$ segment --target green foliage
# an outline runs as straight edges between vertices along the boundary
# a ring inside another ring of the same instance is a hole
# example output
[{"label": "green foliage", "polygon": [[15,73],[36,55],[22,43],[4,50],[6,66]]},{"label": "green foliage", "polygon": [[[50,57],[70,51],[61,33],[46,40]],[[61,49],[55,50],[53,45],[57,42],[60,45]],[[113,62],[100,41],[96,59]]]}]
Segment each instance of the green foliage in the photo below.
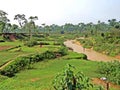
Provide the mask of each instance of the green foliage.
[{"label": "green foliage", "polygon": [[93,37],[85,39],[77,39],[83,46],[85,48],[92,48],[92,46],[94,50],[107,55],[114,56],[118,55],[120,52],[120,43],[118,42],[120,42],[119,38],[117,38],[111,37],[113,38],[109,37],[109,38],[99,36],[97,37]]},{"label": "green foliage", "polygon": [[[115,56],[119,54],[120,52],[119,40],[114,38],[104,39],[106,38],[100,38],[102,39],[98,38],[100,39],[95,38],[95,42],[96,42],[93,49],[97,51],[111,56]],[[117,43],[117,44],[116,45],[116,43]]]},{"label": "green foliage", "polygon": [[31,57],[23,56],[24,57],[20,57],[16,59],[11,63],[0,71],[1,74],[6,76],[11,77],[15,75],[15,73],[19,72],[21,70],[25,69],[25,67],[28,67],[33,61],[32,62]]},{"label": "green foliage", "polygon": [[79,57],[81,57],[78,59],[82,59],[87,60],[87,56],[88,55],[84,54],[81,53]]},{"label": "green foliage", "polygon": [[27,41],[24,45],[29,46],[27,47],[32,47],[38,44],[37,41],[33,40],[29,40],[31,41]]},{"label": "green foliage", "polygon": [[58,51],[58,53],[62,55],[63,56],[68,54],[68,48],[63,46],[64,47],[61,47]]},{"label": "green foliage", "polygon": [[[54,60],[49,60],[46,62],[47,61],[38,62],[33,65],[34,69],[28,70],[23,70],[16,74],[15,77],[10,78],[6,77],[7,78],[9,79],[1,79],[0,77],[0,89],[3,90],[22,90],[20,89],[25,90],[54,90],[52,83],[51,83],[54,78],[58,72],[61,72],[66,64],[68,63],[74,65],[76,68],[74,72],[83,71],[83,73],[91,78],[96,77],[99,75],[95,72],[96,70],[97,69],[92,67],[98,65],[98,62],[88,61],[90,62],[83,60],[79,60],[81,61],[77,60],[73,59],[74,60],[64,60],[61,58],[58,59]],[[96,89],[89,89],[92,90],[100,90],[95,88]]]},{"label": "green foliage", "polygon": [[56,58],[56,56],[54,52],[50,51],[45,51],[47,52],[42,53],[43,58],[46,59],[52,59]]},{"label": "green foliage", "polygon": [[23,56],[19,57],[16,59],[11,63],[1,70],[0,73],[3,75],[10,77],[14,76],[15,74],[16,73],[22,70],[28,68],[32,68],[29,66],[32,66],[30,65],[36,62],[42,61],[46,59],[55,59],[56,57],[56,53],[58,53],[62,55],[60,56],[67,55],[65,53],[67,52],[62,53],[64,52],[61,53],[60,50],[56,52],[52,51],[47,51],[43,53],[39,54],[35,54],[27,56]]},{"label": "green foliage", "polygon": [[39,42],[39,45],[51,45],[47,42]]},{"label": "green foliage", "polygon": [[3,32],[3,30],[5,27],[5,23],[1,21],[0,22],[0,32]]},{"label": "green foliage", "polygon": [[75,67],[69,64],[68,64],[63,72],[57,75],[54,80],[53,82],[53,86],[55,90],[86,90],[84,89],[88,90],[88,89],[93,87],[94,86],[90,83],[90,79],[87,77],[81,72],[79,72],[75,74],[76,73],[72,70],[76,68]]},{"label": "green foliage", "polygon": [[54,45],[62,45],[62,43],[58,42],[54,42]]},{"label": "green foliage", "polygon": [[68,55],[67,55],[64,57],[63,58],[68,60],[71,59],[75,59],[82,60],[80,59],[84,60],[87,60],[87,55],[86,55],[82,53],[70,52],[69,51]]},{"label": "green foliage", "polygon": [[102,62],[100,63],[97,71],[101,74],[105,76],[107,79],[107,80],[115,83],[119,85],[120,85],[120,62],[118,61],[113,61],[115,62],[110,62],[104,63]]},{"label": "green foliage", "polygon": [[82,45],[83,43],[83,47],[86,48],[92,48],[93,46],[93,42],[91,40],[87,39],[78,39],[78,42],[79,40]]}]

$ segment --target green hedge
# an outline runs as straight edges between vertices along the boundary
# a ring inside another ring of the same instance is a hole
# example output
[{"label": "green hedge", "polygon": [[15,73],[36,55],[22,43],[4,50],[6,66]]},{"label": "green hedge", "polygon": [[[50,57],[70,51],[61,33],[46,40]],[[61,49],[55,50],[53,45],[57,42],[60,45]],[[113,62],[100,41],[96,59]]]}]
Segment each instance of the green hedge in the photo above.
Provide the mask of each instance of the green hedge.
[{"label": "green hedge", "polygon": [[67,55],[63,58],[68,60],[71,59],[75,59],[82,60],[80,59],[84,60],[88,60],[87,57],[87,55],[82,53],[71,52],[71,53],[68,54],[70,55]]},{"label": "green hedge", "polygon": [[[27,56],[23,56],[19,57],[12,62],[4,68],[1,70],[0,69],[0,74],[3,75],[10,77],[14,76],[15,74],[16,73],[27,68],[30,68],[30,65],[33,63],[45,60],[46,59],[54,59],[58,56],[55,55],[60,54],[60,56],[63,56],[67,54],[66,48],[65,50],[62,49],[64,48],[61,49],[56,52],[52,51],[48,51],[44,52],[45,53],[31,55]],[[62,50],[64,51],[61,51]]]},{"label": "green hedge", "polygon": [[23,45],[30,47],[32,47],[38,44],[37,41],[33,40],[29,41],[28,41]]}]

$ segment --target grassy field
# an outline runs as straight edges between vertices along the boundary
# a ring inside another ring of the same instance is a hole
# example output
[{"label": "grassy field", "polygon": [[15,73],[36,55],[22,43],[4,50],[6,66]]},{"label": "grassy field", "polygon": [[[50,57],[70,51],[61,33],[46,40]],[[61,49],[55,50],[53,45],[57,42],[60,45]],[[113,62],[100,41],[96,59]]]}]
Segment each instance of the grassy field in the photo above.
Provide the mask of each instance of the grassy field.
[{"label": "grassy field", "polygon": [[76,59],[68,60],[62,60],[58,59],[60,60],[50,60],[37,63],[33,65],[34,69],[22,71],[20,73],[16,74],[16,76],[12,78],[8,78],[4,80],[2,81],[4,82],[0,82],[0,90],[53,90],[52,83],[52,81],[58,72],[60,72],[65,68],[63,67],[67,64],[71,64],[75,66],[76,67],[75,71],[82,71],[83,73],[91,78],[94,77],[98,77],[99,75],[95,72],[97,68],[94,68],[92,67],[97,65],[97,62],[93,62],[84,60],[74,60]]},{"label": "grassy field", "polygon": [[[30,47],[24,46],[24,43],[19,41],[14,41],[16,42],[8,42],[0,43],[0,46],[7,46],[14,47],[19,45],[22,47],[17,48],[5,51],[4,49],[4,51],[0,51],[0,65],[1,65],[10,60],[12,60],[16,58],[17,57],[26,55],[30,54],[41,53],[47,50],[53,50],[53,47],[55,49],[56,47],[56,49],[60,47],[56,45],[57,46],[53,45],[53,41],[48,41],[50,42],[45,41],[48,43],[50,43],[50,45],[43,45],[41,48],[39,45],[33,46],[35,47]],[[21,48],[20,52],[19,50]]]},{"label": "grassy field", "polygon": [[[87,76],[91,78],[100,77],[102,76],[95,71],[97,71],[97,67],[99,63],[97,62],[92,61],[84,60],[79,59],[79,58],[81,54],[80,54],[73,52],[69,51],[68,55],[61,57],[58,58],[53,60],[45,60],[41,62],[36,63],[32,65],[33,68],[28,70],[28,69],[21,71],[14,76],[15,77],[10,78],[3,76],[0,75],[0,90],[54,90],[52,84],[52,82],[56,75],[63,70],[66,64],[70,64],[75,66],[76,67],[75,72],[81,71],[82,72]],[[48,50],[55,50],[59,48],[61,46],[57,45],[53,45],[54,41],[54,39],[52,39],[47,41],[43,40],[42,42],[46,42],[50,44],[51,45],[43,45],[41,48],[40,45],[35,45],[34,47],[30,47],[24,46],[24,42],[18,41],[12,42],[8,42],[0,43],[0,46],[9,46],[14,47],[19,45],[22,47],[20,47],[6,51],[0,51],[0,65],[1,65],[10,60],[12,60],[16,58],[17,57],[31,54],[40,53],[44,52]],[[115,89],[109,89],[112,90],[117,90]],[[95,90],[97,89],[93,89],[91,90]],[[21,49],[20,51],[18,50]]]}]

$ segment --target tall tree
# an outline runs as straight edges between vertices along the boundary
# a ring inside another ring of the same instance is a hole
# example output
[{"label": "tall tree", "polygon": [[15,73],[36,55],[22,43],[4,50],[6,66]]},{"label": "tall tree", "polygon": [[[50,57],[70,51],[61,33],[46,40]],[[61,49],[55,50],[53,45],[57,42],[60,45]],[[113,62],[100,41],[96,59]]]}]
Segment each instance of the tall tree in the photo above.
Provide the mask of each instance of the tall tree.
[{"label": "tall tree", "polygon": [[109,24],[110,25],[114,27],[117,23],[116,19],[111,19],[113,20],[108,20]]},{"label": "tall tree", "polygon": [[35,24],[35,20],[38,20],[38,17],[36,16],[30,16],[29,19],[30,21],[28,25],[29,27],[29,35],[31,40],[32,36],[32,30],[35,29],[36,25]]},{"label": "tall tree", "polygon": [[0,30],[2,34],[4,30],[7,23],[10,21],[7,17],[8,14],[4,11],[2,10],[0,10]]},{"label": "tall tree", "polygon": [[14,32],[15,32],[15,30],[19,29],[19,26],[15,24],[14,23],[11,27],[11,31]]},{"label": "tall tree", "polygon": [[18,22],[21,28],[28,22],[27,19],[26,19],[24,14],[17,14],[16,16],[15,14],[14,20],[18,20]]}]

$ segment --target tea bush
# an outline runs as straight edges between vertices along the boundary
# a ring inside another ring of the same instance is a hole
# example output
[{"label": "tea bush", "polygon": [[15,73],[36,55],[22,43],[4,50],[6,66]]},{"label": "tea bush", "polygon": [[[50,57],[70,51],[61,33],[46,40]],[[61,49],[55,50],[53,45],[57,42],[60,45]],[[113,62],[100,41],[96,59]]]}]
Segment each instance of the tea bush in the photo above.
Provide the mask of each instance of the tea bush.
[{"label": "tea bush", "polygon": [[48,51],[44,52],[45,53],[31,55],[27,56],[23,56],[19,57],[16,59],[11,63],[5,67],[1,70],[0,71],[1,74],[6,76],[11,77],[15,75],[15,73],[19,72],[21,70],[28,68],[30,68],[30,65],[36,62],[42,61],[46,59],[55,59],[57,57],[56,54],[60,54],[61,56],[66,55],[67,51],[65,50],[67,49],[63,50],[63,48],[61,49],[56,52],[52,51]]},{"label": "tea bush", "polygon": [[90,79],[87,77],[81,72],[76,73],[72,70],[76,68],[75,67],[69,64],[68,64],[63,72],[57,75],[53,81],[53,86],[55,90],[90,90],[88,89],[93,88],[93,86],[90,82]]},{"label": "tea bush", "polygon": [[58,53],[62,55],[63,56],[68,54],[68,48],[63,46],[64,47],[61,47],[58,51]]},{"label": "tea bush", "polygon": [[119,61],[116,61],[112,62],[106,62],[108,63],[102,62],[100,63],[97,71],[99,72],[97,73],[99,73],[103,76],[107,78],[107,80],[119,85],[120,85],[120,62]]},{"label": "tea bush", "polygon": [[29,40],[31,41],[27,41],[24,45],[30,47],[32,47],[38,44],[37,41],[33,40]]},{"label": "tea bush", "polygon": [[51,45],[49,43],[45,42],[39,42],[38,45]]}]

